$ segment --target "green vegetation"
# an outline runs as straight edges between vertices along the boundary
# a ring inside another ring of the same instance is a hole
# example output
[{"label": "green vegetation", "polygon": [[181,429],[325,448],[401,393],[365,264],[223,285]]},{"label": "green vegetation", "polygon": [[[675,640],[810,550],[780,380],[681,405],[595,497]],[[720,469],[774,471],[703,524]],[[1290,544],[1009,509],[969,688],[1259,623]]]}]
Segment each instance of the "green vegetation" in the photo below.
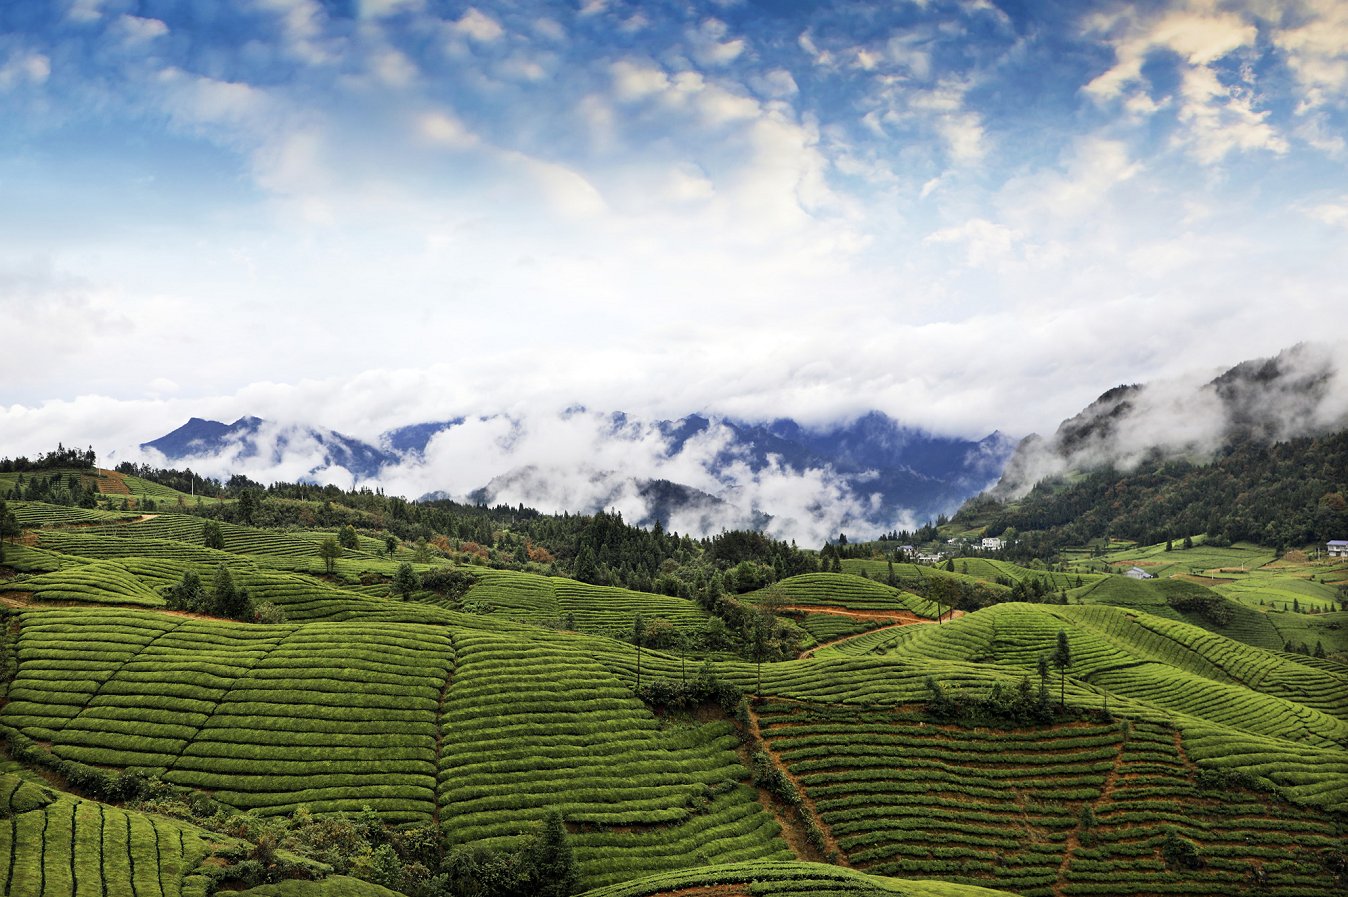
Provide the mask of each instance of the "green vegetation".
[{"label": "green vegetation", "polygon": [[1132,473],[1105,468],[1087,472],[1070,482],[1042,482],[1021,500],[1002,506],[989,499],[970,502],[953,520],[955,526],[966,525],[976,518],[985,522],[988,535],[998,535],[1011,526],[1022,534],[1041,533],[1033,541],[1047,549],[1086,544],[1106,536],[1157,545],[1203,532],[1227,544],[1248,541],[1283,549],[1342,538],[1348,533],[1348,503],[1344,473],[1348,468],[1348,430],[1320,437],[1305,437],[1269,445],[1249,439],[1230,447],[1207,465],[1180,460],[1145,463]]},{"label": "green vegetation", "polygon": [[[594,896],[875,894],[974,895],[984,886],[1028,897],[1127,893],[1329,895],[1348,887],[1348,670],[1342,611],[1331,611],[1345,565],[1249,545],[1221,546],[1195,531],[1188,542],[1100,546],[1058,563],[977,555],[929,566],[894,557],[898,544],[840,544],[816,555],[746,532],[701,541],[625,525],[617,515],[554,518],[521,509],[409,504],[388,497],[298,485],[219,484],[175,472],[75,470],[95,507],[8,500],[0,513],[15,515],[0,570],[1,733],[12,761],[0,769],[0,864],[6,893],[175,895],[254,887],[256,895],[494,897],[592,892]],[[66,468],[0,474],[2,478],[68,476]],[[1160,575],[1147,581],[1117,575],[1135,564]]]},{"label": "green vegetation", "polygon": [[170,897],[205,895],[214,880],[212,871],[203,864],[210,855],[234,846],[231,842],[189,824],[72,797],[32,783],[12,774],[0,774],[0,877],[3,893],[16,897],[42,897],[53,894],[154,894]]},{"label": "green vegetation", "polygon": [[582,897],[663,897],[706,889],[721,887],[729,889],[726,893],[743,893],[758,897],[813,897],[817,895],[848,895],[852,897],[889,897],[895,893],[915,897],[997,897],[1005,892],[975,887],[924,881],[892,879],[825,864],[796,862],[747,862],[725,865],[713,865],[692,870],[661,875],[586,892]]}]

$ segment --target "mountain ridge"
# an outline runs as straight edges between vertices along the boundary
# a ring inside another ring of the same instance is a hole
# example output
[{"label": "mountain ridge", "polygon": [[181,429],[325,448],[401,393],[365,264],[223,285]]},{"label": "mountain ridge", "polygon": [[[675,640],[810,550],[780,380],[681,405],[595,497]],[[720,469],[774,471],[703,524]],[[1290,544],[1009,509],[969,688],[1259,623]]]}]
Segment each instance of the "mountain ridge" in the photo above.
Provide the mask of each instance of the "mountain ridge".
[{"label": "mountain ridge", "polygon": [[[194,417],[181,427],[140,446],[172,464],[206,468],[219,477],[240,473],[259,480],[277,474],[300,480],[358,485],[400,477],[426,486],[406,493],[427,498],[461,496],[477,502],[537,505],[587,513],[625,502],[633,519],[688,526],[708,532],[799,518],[817,508],[835,508],[830,526],[878,532],[949,512],[996,480],[1015,443],[999,431],[978,440],[936,435],[872,411],[839,425],[812,428],[787,417],[757,423],[698,413],[671,420],[644,420],[622,412],[598,413],[576,406],[554,417],[466,416],[399,426],[368,442],[324,428],[244,416],[230,424]],[[435,470],[467,467],[488,455],[498,463],[483,465],[476,482],[460,480],[457,488],[435,479]],[[571,458],[550,450],[561,442],[570,445]]]}]

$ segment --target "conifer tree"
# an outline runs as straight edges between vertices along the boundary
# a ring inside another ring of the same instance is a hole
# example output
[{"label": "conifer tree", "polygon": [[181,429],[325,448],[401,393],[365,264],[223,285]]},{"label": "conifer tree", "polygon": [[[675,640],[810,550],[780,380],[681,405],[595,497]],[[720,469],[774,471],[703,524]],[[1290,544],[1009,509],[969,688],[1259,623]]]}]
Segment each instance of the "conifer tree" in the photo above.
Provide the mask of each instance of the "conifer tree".
[{"label": "conifer tree", "polygon": [[1055,650],[1052,656],[1052,662],[1058,669],[1060,673],[1060,704],[1065,710],[1065,671],[1072,665],[1072,657],[1067,634],[1065,630],[1059,629]]}]

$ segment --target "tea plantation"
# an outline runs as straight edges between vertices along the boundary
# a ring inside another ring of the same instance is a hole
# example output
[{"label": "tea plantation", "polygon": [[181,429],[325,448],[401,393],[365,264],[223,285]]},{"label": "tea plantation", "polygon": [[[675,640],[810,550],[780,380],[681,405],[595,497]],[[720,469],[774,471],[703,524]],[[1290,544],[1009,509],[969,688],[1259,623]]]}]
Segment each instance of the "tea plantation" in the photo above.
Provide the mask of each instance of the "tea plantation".
[{"label": "tea plantation", "polygon": [[[1088,569],[1046,572],[983,558],[962,559],[952,570],[847,558],[842,572],[788,575],[732,598],[673,588],[665,594],[567,580],[541,560],[521,569],[465,563],[475,552],[391,542],[372,524],[327,558],[337,528],[268,529],[188,515],[172,490],[128,476],[104,481],[112,511],[10,501],[23,535],[4,544],[1,730],[10,759],[0,774],[0,894],[165,897],[250,888],[261,895],[586,893],[589,897],[705,897],[904,894],[925,897],[1119,895],[1338,895],[1348,889],[1348,671],[1332,638],[1323,658],[1285,650],[1292,627],[1249,592],[1173,577],[1141,582]],[[800,642],[774,654],[710,640],[732,620],[767,610],[791,620]],[[224,577],[247,599],[233,620],[202,599]],[[633,642],[636,617],[667,622],[663,649]],[[1296,568],[1262,600],[1322,591]],[[963,590],[996,603],[952,616],[947,597]],[[1059,601],[1010,602],[1035,580]],[[171,509],[141,514],[118,503],[139,497]],[[1338,637],[1327,611],[1304,630]]]}]

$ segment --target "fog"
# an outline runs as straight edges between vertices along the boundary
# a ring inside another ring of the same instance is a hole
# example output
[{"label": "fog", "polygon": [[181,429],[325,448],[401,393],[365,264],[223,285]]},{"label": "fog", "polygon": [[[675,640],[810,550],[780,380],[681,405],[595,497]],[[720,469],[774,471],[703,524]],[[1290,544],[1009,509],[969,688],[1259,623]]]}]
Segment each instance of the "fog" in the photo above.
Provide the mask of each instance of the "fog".
[{"label": "fog", "polygon": [[1187,376],[1112,390],[1062,425],[1051,438],[1032,437],[1022,443],[995,492],[1004,496],[1020,496],[1045,478],[1104,465],[1131,471],[1149,453],[1205,460],[1234,438],[1252,438],[1270,443],[1348,427],[1348,380],[1339,355],[1329,345],[1301,343],[1271,358],[1245,362],[1225,371],[1197,371]]}]

